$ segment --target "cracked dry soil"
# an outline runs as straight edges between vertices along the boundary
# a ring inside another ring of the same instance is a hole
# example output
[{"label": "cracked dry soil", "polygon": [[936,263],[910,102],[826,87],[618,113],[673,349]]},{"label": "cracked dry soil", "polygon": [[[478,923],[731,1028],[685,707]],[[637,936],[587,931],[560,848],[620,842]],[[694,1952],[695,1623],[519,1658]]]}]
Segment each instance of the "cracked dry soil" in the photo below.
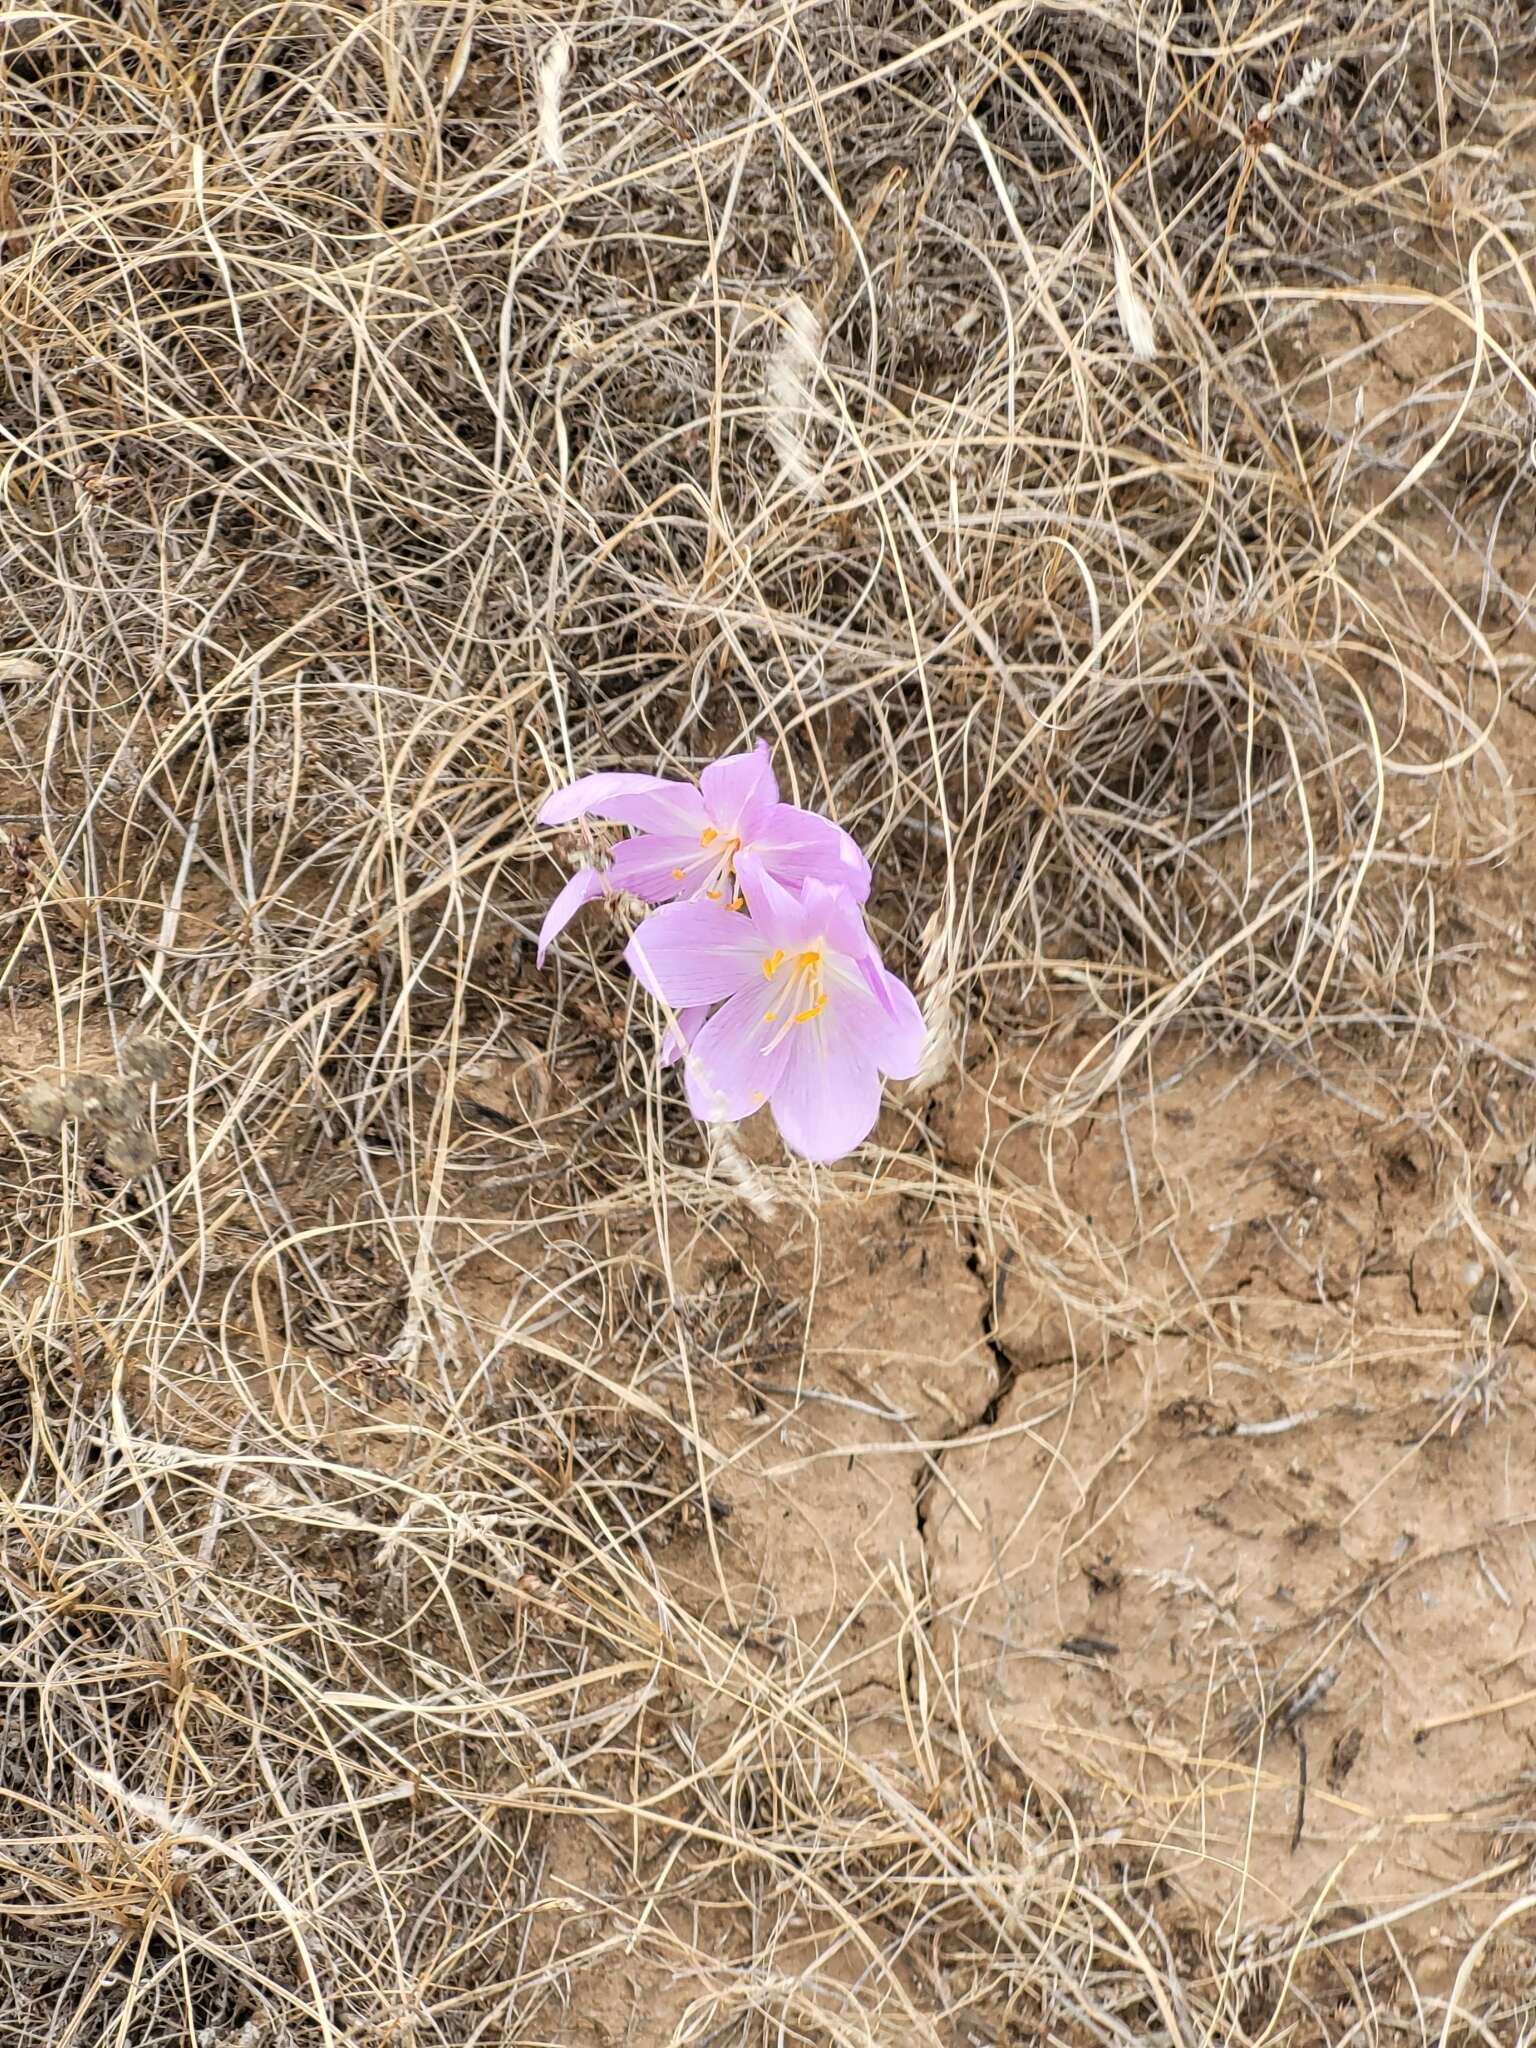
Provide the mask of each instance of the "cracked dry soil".
[{"label": "cracked dry soil", "polygon": [[[733,1464],[719,1549],[743,1642],[808,1673],[807,1696],[838,1701],[854,1745],[933,1793],[968,1742],[1041,1796],[1067,1802],[1080,1833],[1238,1929],[1346,1906],[1380,1912],[1521,1859],[1536,1755],[1536,1686],[1528,1619],[1536,1591],[1536,1433],[1521,1286],[1527,1141],[1505,1118],[1502,1139],[1464,1102],[1465,1145],[1427,1134],[1411,1090],[1358,1065],[1318,1081],[1270,1064],[1212,1058],[1180,1076],[1182,1047],[1167,1046],[1165,1084],[1123,1116],[1112,1108],[1047,1142],[1020,1073],[977,1063],[934,1114],[949,1164],[987,1176],[989,1228],[966,1230],[895,1195],[830,1207],[776,1245],[749,1233],[742,1262],[796,1314],[782,1356],[755,1365],[755,1393],[709,1418]],[[1041,1248],[1079,1240],[1097,1246],[1097,1284],[1074,1279]]]}]

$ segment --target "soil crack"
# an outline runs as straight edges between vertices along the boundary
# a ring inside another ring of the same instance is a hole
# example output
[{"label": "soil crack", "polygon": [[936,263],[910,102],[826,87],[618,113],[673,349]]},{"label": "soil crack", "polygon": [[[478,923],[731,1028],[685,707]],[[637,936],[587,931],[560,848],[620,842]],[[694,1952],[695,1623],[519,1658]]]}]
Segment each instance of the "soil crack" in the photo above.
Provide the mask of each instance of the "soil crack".
[{"label": "soil crack", "polygon": [[[999,1319],[1006,1288],[1007,1259],[991,1278],[984,1270],[978,1242],[973,1236],[965,1267],[982,1283],[983,1297],[980,1309],[981,1336],[993,1359],[996,1372],[994,1388],[988,1400],[972,1414],[963,1418],[946,1439],[952,1443],[994,1426],[1023,1369],[999,1335]],[[915,1481],[915,1516],[918,1535],[926,1550],[929,1501],[947,1451],[940,1447],[921,1463]]]}]

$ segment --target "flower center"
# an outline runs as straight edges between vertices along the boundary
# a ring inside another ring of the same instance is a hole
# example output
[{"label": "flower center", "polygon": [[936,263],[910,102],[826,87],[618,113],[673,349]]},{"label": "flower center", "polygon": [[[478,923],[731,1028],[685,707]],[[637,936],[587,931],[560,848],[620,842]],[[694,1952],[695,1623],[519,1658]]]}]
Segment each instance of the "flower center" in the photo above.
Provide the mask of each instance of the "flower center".
[{"label": "flower center", "polygon": [[797,1025],[809,1022],[821,1014],[827,1003],[827,995],[822,985],[822,953],[818,945],[796,954],[787,976],[783,973],[787,956],[781,948],[763,959],[762,966],[765,979],[775,985],[770,999],[774,1006],[764,1012],[763,1021],[780,1027],[763,1049],[765,1054],[774,1050]]},{"label": "flower center", "polygon": [[706,826],[699,835],[700,855],[690,860],[687,866],[672,868],[673,879],[689,884],[684,894],[694,898],[702,897],[710,901],[725,901],[728,908],[734,911],[745,908],[745,901],[735,887],[734,860],[743,843],[739,836],[722,836],[718,828]]}]

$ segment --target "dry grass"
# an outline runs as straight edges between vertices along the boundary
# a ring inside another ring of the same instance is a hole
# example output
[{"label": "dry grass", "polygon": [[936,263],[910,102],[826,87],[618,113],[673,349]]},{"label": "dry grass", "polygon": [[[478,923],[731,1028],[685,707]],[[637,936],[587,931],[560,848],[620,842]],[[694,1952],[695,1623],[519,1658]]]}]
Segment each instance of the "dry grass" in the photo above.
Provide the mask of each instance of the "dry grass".
[{"label": "dry grass", "polygon": [[[1391,1932],[1205,1936],[969,1739],[910,1582],[913,1756],[943,1758],[937,1782],[867,1760],[813,1657],[754,1655],[724,1590],[699,1389],[746,1348],[677,1283],[675,1250],[864,1186],[870,1160],[822,1178],[707,1151],[664,1083],[598,911],[541,978],[528,945],[554,872],[529,820],[548,784],[593,765],[690,767],[720,744],[768,734],[786,779],[870,845],[883,943],[923,988],[943,1070],[1072,1009],[1099,1033],[1059,1112],[1089,1104],[1171,1022],[1308,1057],[1327,1034],[1433,1035],[1449,951],[1439,891],[1512,829],[1491,714],[1523,676],[1501,642],[1500,524],[1518,505],[1532,424],[1523,8],[1429,0],[852,10],[800,4],[543,17],[515,8],[215,4],[15,16],[0,151],[7,1002],[4,1567],[0,2041],[249,2048],[571,2039],[640,1982],[634,2038],[696,2042],[1513,2043],[1520,2021],[1501,1993],[1414,2004],[1393,1989]],[[945,1163],[915,1094],[893,1112],[872,1172],[1079,1288],[1108,1290]],[[1325,313],[1370,333],[1450,336],[1448,363],[1352,412],[1319,379]],[[134,1079],[144,1038],[173,1048],[174,1071]]]}]

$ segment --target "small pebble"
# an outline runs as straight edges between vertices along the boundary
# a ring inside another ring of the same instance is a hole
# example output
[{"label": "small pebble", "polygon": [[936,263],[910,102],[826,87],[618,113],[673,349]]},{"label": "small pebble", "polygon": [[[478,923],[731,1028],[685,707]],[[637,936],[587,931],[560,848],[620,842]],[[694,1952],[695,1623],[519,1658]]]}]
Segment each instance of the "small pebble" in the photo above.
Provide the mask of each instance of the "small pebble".
[{"label": "small pebble", "polygon": [[156,1164],[158,1152],[153,1139],[146,1129],[141,1127],[114,1131],[108,1139],[103,1154],[106,1164],[113,1170],[130,1178],[148,1173]]},{"label": "small pebble", "polygon": [[1501,1286],[1498,1274],[1492,1270],[1482,1276],[1469,1300],[1469,1308],[1475,1316],[1490,1316],[1498,1309],[1501,1299]]},{"label": "small pebble", "polygon": [[46,1138],[57,1137],[61,1130],[67,1113],[65,1100],[58,1086],[38,1079],[23,1090],[17,1105],[18,1118],[23,1128],[35,1135]]},{"label": "small pebble", "polygon": [[85,1121],[107,1128],[133,1126],[141,1120],[145,1104],[144,1090],[138,1081],[114,1076],[77,1075],[66,1080],[62,1092],[69,1113]]},{"label": "small pebble", "polygon": [[170,1047],[160,1040],[148,1037],[130,1040],[121,1050],[120,1064],[125,1074],[145,1081],[164,1083],[170,1078],[174,1065],[174,1056]]}]

